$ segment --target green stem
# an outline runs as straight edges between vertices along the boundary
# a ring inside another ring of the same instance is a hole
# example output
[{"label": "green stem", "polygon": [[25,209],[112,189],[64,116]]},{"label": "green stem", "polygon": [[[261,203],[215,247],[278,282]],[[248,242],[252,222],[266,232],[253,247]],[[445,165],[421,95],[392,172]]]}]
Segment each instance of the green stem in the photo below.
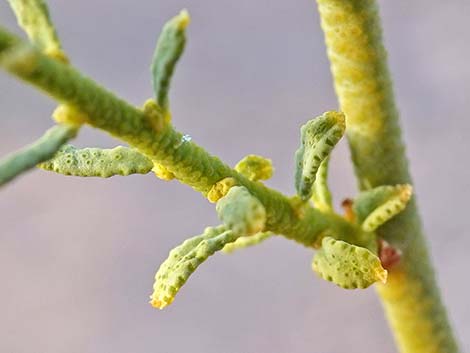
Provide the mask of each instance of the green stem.
[{"label": "green stem", "polygon": [[77,127],[67,124],[58,124],[47,131],[44,135],[31,145],[27,146],[16,152],[0,160],[0,187],[19,174],[32,168],[38,164],[52,158],[58,149],[65,143],[76,135]]},{"label": "green stem", "polygon": [[206,195],[217,182],[228,177],[234,178],[238,184],[246,187],[250,193],[259,199],[265,208],[267,213],[266,230],[277,234],[281,234],[306,246],[316,246],[327,231],[340,239],[351,241],[360,237],[362,230],[336,214],[329,212],[322,212],[265,186],[260,182],[251,181],[225,164],[219,159],[211,155],[192,141],[188,141],[168,123],[159,128],[154,122],[155,118],[145,114],[143,110],[135,108],[91,80],[83,76],[73,68],[50,58],[24,43],[5,30],[0,28],[0,66],[16,76],[41,89],[54,98],[86,116],[86,123],[106,131],[129,144],[154,162],[160,164],[174,175],[179,180]]},{"label": "green stem", "polygon": [[65,54],[62,50],[60,42],[56,31],[52,23],[46,3],[42,0],[8,0],[12,9],[14,12],[19,25],[26,33],[31,42],[46,54],[66,62],[67,58]]},{"label": "green stem", "polygon": [[[397,110],[395,106],[391,82],[387,66],[385,50],[383,46],[378,8],[374,0],[317,0],[336,89],[341,109],[347,116],[347,133],[359,186],[363,190],[382,185],[402,184],[411,182],[399,125]],[[401,262],[390,270],[387,284],[378,286],[378,292],[381,298],[401,352],[406,353],[451,353],[459,351],[441,299],[427,249],[415,201],[413,199],[404,212],[379,229],[378,234],[403,252]]]},{"label": "green stem", "polygon": [[[27,34],[32,44],[45,54],[53,58],[61,61],[67,64],[68,60],[62,49],[60,42],[55,29],[51,21],[46,3],[42,0],[8,0],[20,26]],[[2,169],[0,179],[0,186],[22,173],[32,168],[37,164],[45,161],[52,157],[59,148],[69,140],[75,137],[78,132],[80,124],[69,122],[65,122],[51,129],[39,140],[33,144],[22,149],[18,152],[0,162]],[[60,107],[63,112],[72,113],[67,107]],[[13,43],[4,42],[3,45],[12,45]],[[49,137],[52,141],[46,141]]]}]

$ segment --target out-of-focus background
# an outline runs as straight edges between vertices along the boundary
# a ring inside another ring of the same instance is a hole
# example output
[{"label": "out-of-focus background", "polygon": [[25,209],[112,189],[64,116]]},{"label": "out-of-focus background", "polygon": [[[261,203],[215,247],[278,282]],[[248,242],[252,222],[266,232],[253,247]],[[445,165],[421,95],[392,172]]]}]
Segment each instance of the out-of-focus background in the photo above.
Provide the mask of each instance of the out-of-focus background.
[{"label": "out-of-focus background", "polygon": [[[187,186],[146,175],[105,179],[67,177],[37,170],[22,176],[0,191],[0,351],[7,353],[46,352],[50,353],[143,352],[257,353],[262,352],[391,353],[396,351],[374,289],[345,291],[317,278],[310,269],[312,251],[282,238],[269,240],[261,245],[230,255],[216,254],[193,275],[171,306],[163,311],[152,309],[148,303],[156,270],[171,248],[217,221],[213,206]],[[148,1],[48,1],[65,49],[76,67],[137,106],[152,95],[148,68],[158,33],[165,21],[186,7],[192,16],[186,53],[178,66],[170,94],[175,127],[232,165],[249,152],[272,158],[276,171],[269,185],[293,194],[293,155],[299,140],[299,126],[317,114],[337,108],[316,7],[313,0],[292,2],[283,0],[199,1],[168,0]],[[470,98],[469,1],[463,0],[448,1],[380,1],[386,43],[420,207],[445,301],[463,347],[470,349],[470,315],[468,273],[470,174],[468,162],[470,124],[468,105]],[[55,106],[54,101],[0,71],[0,156],[21,147],[41,135],[52,123],[50,115]],[[331,162],[331,182],[337,206],[345,196],[352,196],[357,192],[344,140]],[[119,143],[101,132],[84,128],[74,145],[110,147]],[[0,23],[16,33],[21,33],[5,1],[0,4]]]}]

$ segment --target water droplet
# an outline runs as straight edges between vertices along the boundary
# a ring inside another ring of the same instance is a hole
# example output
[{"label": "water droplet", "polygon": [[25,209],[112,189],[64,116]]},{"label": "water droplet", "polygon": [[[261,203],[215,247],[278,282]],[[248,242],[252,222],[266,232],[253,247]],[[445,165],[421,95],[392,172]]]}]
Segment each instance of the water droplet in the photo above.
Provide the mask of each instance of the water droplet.
[{"label": "water droplet", "polygon": [[192,139],[190,135],[186,134],[185,133],[177,143],[175,146],[175,148],[178,148],[185,143],[191,141]]}]

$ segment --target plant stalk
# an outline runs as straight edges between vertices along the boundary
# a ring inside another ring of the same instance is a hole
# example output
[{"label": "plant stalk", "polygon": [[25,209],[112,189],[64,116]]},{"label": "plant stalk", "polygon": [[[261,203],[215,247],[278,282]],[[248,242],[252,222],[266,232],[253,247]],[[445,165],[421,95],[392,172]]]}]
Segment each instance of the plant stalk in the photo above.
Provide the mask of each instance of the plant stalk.
[{"label": "plant stalk", "polygon": [[[346,114],[347,128],[346,132],[360,189],[365,190],[378,186],[411,183],[405,151],[384,48],[378,8],[375,0],[317,0],[337,95],[341,110]],[[404,212],[379,229],[377,234],[402,252],[401,262],[389,271],[388,283],[376,286],[401,353],[453,353],[459,351],[439,291],[429,256],[415,200],[413,199]]]},{"label": "plant stalk", "polygon": [[185,139],[171,124],[167,123],[160,127],[153,123],[153,118],[140,109],[133,106],[116,96],[90,79],[83,76],[71,66],[48,57],[0,27],[0,66],[17,77],[42,90],[55,99],[86,117],[84,123],[103,130],[126,142],[153,161],[160,164],[173,174],[179,181],[206,195],[215,184],[228,177],[235,179],[237,184],[246,187],[252,195],[259,199],[267,212],[266,231],[271,231],[296,241],[308,247],[316,247],[327,232],[332,233],[339,239],[354,242],[363,233],[361,229],[333,212],[323,212],[297,200],[288,197],[275,190],[269,188],[260,182],[251,181],[193,142]]}]

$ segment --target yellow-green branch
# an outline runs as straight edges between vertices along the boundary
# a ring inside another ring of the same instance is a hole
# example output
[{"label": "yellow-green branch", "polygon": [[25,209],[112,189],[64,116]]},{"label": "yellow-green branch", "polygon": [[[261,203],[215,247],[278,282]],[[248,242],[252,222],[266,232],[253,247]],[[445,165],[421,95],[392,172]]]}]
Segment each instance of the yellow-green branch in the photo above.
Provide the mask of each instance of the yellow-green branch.
[{"label": "yellow-green branch", "polygon": [[[61,122],[60,124],[50,129],[37,141],[30,145],[23,148],[0,161],[0,186],[11,180],[20,174],[34,168],[37,164],[49,160],[59,148],[69,140],[75,137],[81,124],[68,121]],[[46,3],[41,0],[8,0],[20,26],[27,34],[32,44],[45,54],[57,60],[67,63],[68,59],[62,49],[58,36],[50,18],[48,9]],[[60,107],[55,111],[56,117],[73,114],[71,110],[66,107]]]},{"label": "yellow-green branch", "polygon": [[357,243],[361,236],[362,229],[331,212],[322,212],[295,199],[289,198],[278,192],[265,186],[261,182],[251,181],[193,142],[187,140],[168,123],[163,125],[155,124],[155,119],[159,118],[156,112],[150,114],[129,104],[81,74],[72,67],[50,58],[6,31],[0,28],[0,66],[16,76],[43,90],[55,99],[86,117],[86,123],[106,131],[129,144],[154,162],[160,164],[170,172],[180,181],[201,192],[206,196],[213,186],[225,178],[233,178],[238,185],[244,186],[262,203],[266,210],[266,230],[282,235],[310,247],[317,245],[327,231],[344,240]]},{"label": "yellow-green branch", "polygon": [[50,56],[61,59],[63,61],[68,61],[62,50],[59,38],[50,17],[47,5],[43,0],[8,0],[12,9],[14,12],[20,27],[23,28],[31,42],[39,48],[43,52]]},{"label": "yellow-green branch", "polygon": [[[377,6],[375,0],[317,0],[336,89],[341,109],[347,116],[347,135],[360,188],[366,190],[377,186],[410,183],[411,181],[400,130],[397,110],[395,106],[391,82],[386,60],[386,53],[382,43],[382,36]],[[388,283],[377,287],[401,352],[406,353],[450,353],[459,352],[442,303],[422,231],[415,201],[413,199],[404,212],[378,230],[379,235],[403,252],[401,262],[390,270]]]}]

